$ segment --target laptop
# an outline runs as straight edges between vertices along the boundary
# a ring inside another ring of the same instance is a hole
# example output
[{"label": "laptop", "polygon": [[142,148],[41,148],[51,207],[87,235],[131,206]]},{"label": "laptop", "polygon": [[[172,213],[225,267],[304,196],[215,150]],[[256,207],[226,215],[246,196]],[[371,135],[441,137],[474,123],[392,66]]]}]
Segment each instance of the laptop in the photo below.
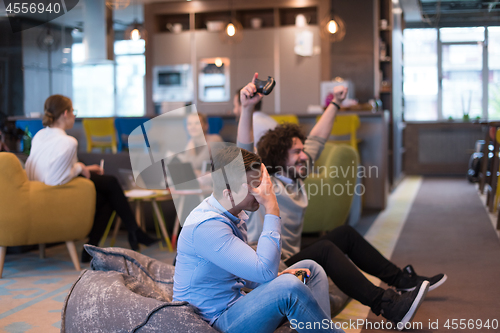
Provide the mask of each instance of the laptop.
[{"label": "laptop", "polygon": [[166,167],[167,174],[169,187],[173,189],[178,192],[183,191],[202,193],[198,180],[191,163],[168,163]]},{"label": "laptop", "polygon": [[128,169],[118,169],[119,173],[122,186],[123,186],[124,190],[143,189],[136,184],[133,174],[132,170]]}]

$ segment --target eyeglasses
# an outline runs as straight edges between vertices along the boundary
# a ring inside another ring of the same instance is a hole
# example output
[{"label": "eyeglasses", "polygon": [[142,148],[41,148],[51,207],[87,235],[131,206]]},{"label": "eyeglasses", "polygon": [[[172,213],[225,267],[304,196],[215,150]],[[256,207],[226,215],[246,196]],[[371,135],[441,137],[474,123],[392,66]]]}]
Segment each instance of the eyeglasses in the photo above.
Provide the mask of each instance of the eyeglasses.
[{"label": "eyeglasses", "polygon": [[74,116],[77,117],[78,111],[74,109],[72,111]]}]

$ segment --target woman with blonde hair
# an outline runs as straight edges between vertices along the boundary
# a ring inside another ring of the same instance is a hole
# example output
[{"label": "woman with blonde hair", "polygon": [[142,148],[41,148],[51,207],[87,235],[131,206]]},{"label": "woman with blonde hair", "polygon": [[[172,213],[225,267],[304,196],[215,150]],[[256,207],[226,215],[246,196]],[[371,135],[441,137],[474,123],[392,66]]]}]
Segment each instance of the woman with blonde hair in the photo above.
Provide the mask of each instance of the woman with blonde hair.
[{"label": "woman with blonde hair", "polygon": [[[26,163],[26,171],[29,179],[43,182],[48,185],[55,186],[64,184],[76,177],[81,175],[89,179],[94,183],[96,190],[96,209],[94,223],[89,235],[88,244],[97,245],[100,241],[112,212],[115,211],[122,220],[128,231],[128,239],[132,250],[139,250],[139,243],[149,246],[159,240],[150,237],[139,228],[133,213],[120,185],[115,177],[103,174],[104,170],[98,165],[86,165],[78,161],[77,156],[78,141],[73,137],[66,134],[66,130],[73,128],[76,116],[71,99],[61,95],[52,95],[45,101],[43,123],[45,127],[33,137],[31,151]],[[89,262],[91,258],[87,251],[82,251],[82,262]]]}]

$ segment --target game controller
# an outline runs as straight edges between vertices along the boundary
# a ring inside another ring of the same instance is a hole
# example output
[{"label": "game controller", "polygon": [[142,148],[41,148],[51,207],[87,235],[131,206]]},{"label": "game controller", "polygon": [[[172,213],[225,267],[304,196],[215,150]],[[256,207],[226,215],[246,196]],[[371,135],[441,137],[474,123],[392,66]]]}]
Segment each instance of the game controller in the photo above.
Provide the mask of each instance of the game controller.
[{"label": "game controller", "polygon": [[299,280],[306,284],[308,276],[307,272],[303,270],[296,271],[294,275],[299,278]]},{"label": "game controller", "polygon": [[257,89],[257,93],[261,93],[265,95],[267,95],[271,93],[276,83],[276,81],[270,76],[269,75],[267,81],[256,79],[255,80],[255,85]]}]

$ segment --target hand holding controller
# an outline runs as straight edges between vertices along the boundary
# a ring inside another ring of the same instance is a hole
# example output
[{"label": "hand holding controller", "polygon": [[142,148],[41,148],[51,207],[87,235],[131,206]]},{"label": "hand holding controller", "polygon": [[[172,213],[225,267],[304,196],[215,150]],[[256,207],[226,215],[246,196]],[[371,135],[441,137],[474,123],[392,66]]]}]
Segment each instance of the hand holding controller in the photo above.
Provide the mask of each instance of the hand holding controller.
[{"label": "hand holding controller", "polygon": [[298,277],[300,281],[302,281],[305,285],[307,281],[308,276],[309,277],[308,273],[304,270],[297,270],[294,275]]},{"label": "hand holding controller", "polygon": [[257,91],[257,93],[261,93],[265,95],[269,95],[272,91],[276,83],[276,81],[270,76],[269,75],[267,81],[257,79],[256,78],[254,83],[256,87]]}]

